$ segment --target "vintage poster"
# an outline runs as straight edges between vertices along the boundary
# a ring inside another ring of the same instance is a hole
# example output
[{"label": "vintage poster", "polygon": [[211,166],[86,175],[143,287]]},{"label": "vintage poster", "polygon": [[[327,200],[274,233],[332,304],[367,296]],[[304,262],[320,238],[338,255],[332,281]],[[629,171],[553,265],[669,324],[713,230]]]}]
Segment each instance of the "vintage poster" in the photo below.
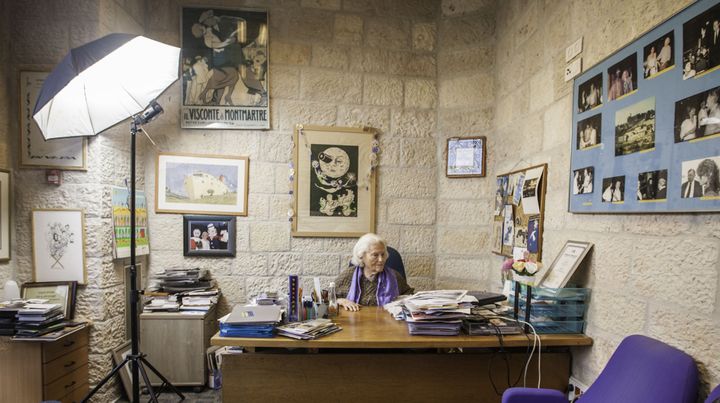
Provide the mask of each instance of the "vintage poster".
[{"label": "vintage poster", "polygon": [[266,11],[238,10],[201,7],[197,8],[186,7],[182,11],[181,35],[182,41],[182,96],[181,127],[193,129],[269,129],[268,74],[268,20]]},{"label": "vintage poster", "polygon": [[[113,237],[115,258],[126,258],[130,256],[131,229],[130,228],[130,211],[129,202],[130,200],[129,189],[121,187],[112,187],[112,194],[113,224],[114,230]],[[147,226],[147,210],[145,193],[142,191],[136,191],[136,256],[149,254],[149,242]]]},{"label": "vintage poster", "polygon": [[312,153],[311,174],[312,186],[309,193],[310,199],[310,216],[334,216],[357,217],[357,201],[356,197],[358,193],[357,179],[358,175],[358,146],[350,145],[337,145],[311,144]]}]

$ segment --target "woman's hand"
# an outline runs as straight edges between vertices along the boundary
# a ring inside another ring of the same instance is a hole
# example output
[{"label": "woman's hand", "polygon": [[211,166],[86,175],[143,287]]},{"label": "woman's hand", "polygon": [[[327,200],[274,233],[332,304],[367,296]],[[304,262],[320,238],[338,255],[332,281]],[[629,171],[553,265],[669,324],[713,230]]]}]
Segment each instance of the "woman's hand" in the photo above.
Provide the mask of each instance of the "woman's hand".
[{"label": "woman's hand", "polygon": [[338,298],[337,303],[345,308],[345,310],[352,311],[359,311],[360,309],[360,305],[356,303],[345,298]]}]

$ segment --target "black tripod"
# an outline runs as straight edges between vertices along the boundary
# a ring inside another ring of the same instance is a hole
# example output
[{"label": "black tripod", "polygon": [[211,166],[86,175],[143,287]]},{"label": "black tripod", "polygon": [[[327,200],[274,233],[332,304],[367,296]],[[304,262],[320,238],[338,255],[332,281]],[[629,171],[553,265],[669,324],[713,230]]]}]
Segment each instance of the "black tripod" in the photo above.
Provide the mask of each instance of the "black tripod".
[{"label": "black tripod", "polygon": [[139,375],[141,374],[145,385],[150,394],[150,401],[158,403],[157,397],[161,392],[155,393],[148,376],[145,367],[149,368],[162,382],[160,390],[167,386],[184,401],[184,395],[177,389],[155,368],[147,360],[144,353],[139,352],[139,341],[138,304],[140,292],[137,288],[136,253],[136,225],[135,221],[136,211],[136,192],[135,188],[136,174],[136,135],[140,126],[147,123],[163,111],[159,104],[153,101],[147,109],[139,115],[134,116],[131,125],[131,163],[130,192],[130,223],[131,229],[130,258],[130,280],[131,286],[130,299],[131,321],[131,353],[95,386],[82,401],[82,403],[88,402],[92,396],[120,370],[127,364],[131,366],[132,380],[132,393],[131,402],[136,403],[140,401]]}]

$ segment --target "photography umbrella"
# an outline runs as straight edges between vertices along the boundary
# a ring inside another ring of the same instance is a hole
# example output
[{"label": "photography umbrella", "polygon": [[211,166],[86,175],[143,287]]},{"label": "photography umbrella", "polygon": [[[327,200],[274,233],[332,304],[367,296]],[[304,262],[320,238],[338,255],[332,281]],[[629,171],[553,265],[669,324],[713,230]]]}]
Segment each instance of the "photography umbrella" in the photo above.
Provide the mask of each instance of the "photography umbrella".
[{"label": "photography umbrella", "polygon": [[185,398],[173,385],[148,362],[139,350],[138,308],[139,292],[137,288],[136,255],[135,199],[136,133],[146,124],[162,112],[162,108],[155,102],[156,98],[179,77],[179,59],[180,49],[141,36],[115,33],[73,49],[55,68],[44,81],[32,115],[47,140],[80,136],[93,136],[130,117],[131,146],[130,163],[130,231],[131,235],[130,254],[130,265],[131,353],[91,390],[82,402],[87,401],[127,363],[131,366],[133,396],[129,397],[133,402],[139,402],[139,378],[140,374],[149,391],[151,401],[158,401],[145,368],[152,371],[180,397]]}]

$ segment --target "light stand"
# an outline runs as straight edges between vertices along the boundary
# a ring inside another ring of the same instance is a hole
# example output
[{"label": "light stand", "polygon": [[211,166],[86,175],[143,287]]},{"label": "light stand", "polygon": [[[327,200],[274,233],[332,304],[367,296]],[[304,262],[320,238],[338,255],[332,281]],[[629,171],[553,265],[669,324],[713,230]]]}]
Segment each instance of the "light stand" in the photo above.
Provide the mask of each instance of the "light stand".
[{"label": "light stand", "polygon": [[[184,395],[174,386],[154,367],[147,360],[144,353],[139,352],[139,321],[138,304],[140,292],[137,288],[136,243],[136,192],[135,188],[136,176],[136,136],[142,125],[148,123],[164,110],[154,100],[145,111],[132,117],[131,127],[130,196],[130,225],[131,229],[130,258],[130,284],[131,336],[131,353],[95,386],[82,401],[84,403],[89,401],[92,396],[122,368],[127,364],[131,365],[132,381],[132,393],[131,402],[138,403],[140,394],[139,375],[141,375],[150,396],[150,401],[158,403],[157,397],[161,392],[163,387],[167,386],[184,401]],[[160,391],[156,394],[149,379],[145,366],[151,370],[163,382],[160,387]]]}]

